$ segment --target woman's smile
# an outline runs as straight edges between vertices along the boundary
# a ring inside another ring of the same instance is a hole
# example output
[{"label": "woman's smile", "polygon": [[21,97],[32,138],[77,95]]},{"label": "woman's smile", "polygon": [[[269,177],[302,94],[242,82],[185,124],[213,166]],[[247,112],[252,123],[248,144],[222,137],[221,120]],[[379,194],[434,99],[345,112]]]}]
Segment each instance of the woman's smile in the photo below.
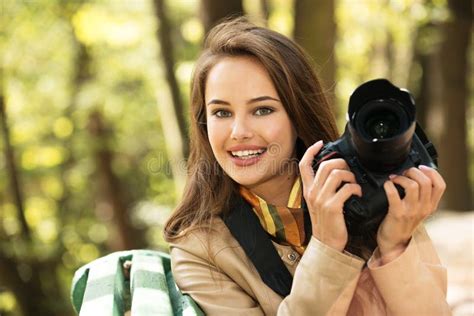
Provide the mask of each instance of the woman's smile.
[{"label": "woman's smile", "polygon": [[229,154],[231,155],[231,159],[236,166],[242,167],[249,166],[255,164],[261,160],[267,151],[267,148],[259,146],[249,145],[244,146],[240,145],[241,146],[235,146],[229,149]]}]

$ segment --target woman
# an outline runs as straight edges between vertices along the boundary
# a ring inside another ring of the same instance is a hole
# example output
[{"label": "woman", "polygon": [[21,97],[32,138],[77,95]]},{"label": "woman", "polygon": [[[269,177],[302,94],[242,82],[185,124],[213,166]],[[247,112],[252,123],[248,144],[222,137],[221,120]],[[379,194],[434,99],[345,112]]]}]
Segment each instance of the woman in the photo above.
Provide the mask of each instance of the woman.
[{"label": "woman", "polygon": [[[343,203],[352,195],[362,196],[361,188],[344,160],[333,159],[323,163],[314,174],[311,164],[324,142],[336,139],[338,135],[334,119],[318,80],[301,49],[293,42],[280,34],[251,24],[241,18],[217,25],[209,34],[203,52],[196,65],[192,83],[191,102],[191,152],[188,165],[189,175],[183,199],[165,226],[165,237],[171,244],[173,274],[180,289],[191,296],[208,315],[441,315],[450,314],[446,299],[446,274],[421,223],[429,215],[434,212],[444,190],[444,181],[436,171],[427,167],[411,168],[402,175],[391,176],[384,185],[389,203],[388,213],[373,236],[378,248],[371,247],[370,243],[355,245],[348,234],[342,211]],[[402,186],[408,192],[401,200],[394,184]]]}]

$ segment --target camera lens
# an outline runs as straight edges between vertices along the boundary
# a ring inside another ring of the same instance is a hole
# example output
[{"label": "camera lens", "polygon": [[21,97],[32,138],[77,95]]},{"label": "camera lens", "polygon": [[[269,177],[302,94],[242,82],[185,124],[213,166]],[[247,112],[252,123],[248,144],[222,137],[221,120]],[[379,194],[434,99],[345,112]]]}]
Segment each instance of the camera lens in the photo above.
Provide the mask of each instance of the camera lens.
[{"label": "camera lens", "polygon": [[399,120],[395,114],[386,111],[382,111],[377,113],[373,113],[367,120],[364,125],[364,129],[369,136],[374,139],[385,139],[390,138],[398,134],[400,129],[400,124]]},{"label": "camera lens", "polygon": [[[354,147],[360,162],[369,170],[376,172],[387,172],[398,166],[404,161],[409,153],[415,126],[414,122],[414,108],[413,104],[408,102],[394,93],[387,93],[383,94],[384,90],[379,87],[378,94],[370,98],[370,93],[362,98],[355,92],[355,98],[352,99],[352,106],[349,113],[350,116],[349,129]],[[385,86],[385,82],[369,82],[369,84]],[[386,86],[386,90],[391,86]]]},{"label": "camera lens", "polygon": [[376,140],[383,140],[395,137],[404,131],[408,126],[409,120],[408,115],[401,104],[395,100],[387,99],[389,100],[376,100],[369,102],[361,107],[359,112],[355,114],[353,121],[356,128],[368,141]]}]

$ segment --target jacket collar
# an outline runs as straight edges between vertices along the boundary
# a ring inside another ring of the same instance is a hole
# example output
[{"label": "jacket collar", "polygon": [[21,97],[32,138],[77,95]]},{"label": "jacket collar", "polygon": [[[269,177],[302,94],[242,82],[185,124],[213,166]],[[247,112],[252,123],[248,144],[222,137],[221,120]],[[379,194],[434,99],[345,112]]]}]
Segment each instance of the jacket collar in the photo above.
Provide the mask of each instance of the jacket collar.
[{"label": "jacket collar", "polygon": [[[284,264],[272,243],[269,236],[262,227],[256,214],[252,211],[251,207],[241,196],[236,194],[233,198],[230,211],[227,215],[223,217],[223,220],[233,236],[238,242],[254,265],[261,277],[263,282],[278,294],[284,297],[290,293],[292,282],[292,276]],[[311,225],[308,212],[304,211],[306,236],[309,240],[311,233]],[[305,209],[305,204],[303,200],[303,206]]]}]

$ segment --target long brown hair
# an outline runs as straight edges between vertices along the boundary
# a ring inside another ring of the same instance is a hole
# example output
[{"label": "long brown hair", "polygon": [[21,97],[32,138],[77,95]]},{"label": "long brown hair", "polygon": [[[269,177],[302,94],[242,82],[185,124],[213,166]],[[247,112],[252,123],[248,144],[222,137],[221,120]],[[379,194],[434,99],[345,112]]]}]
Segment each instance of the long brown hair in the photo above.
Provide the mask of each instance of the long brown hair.
[{"label": "long brown hair", "polygon": [[276,89],[279,97],[297,132],[297,156],[299,160],[306,149],[320,139],[326,142],[337,139],[338,135],[335,119],[316,75],[305,53],[295,42],[276,32],[250,23],[244,17],[226,21],[214,27],[207,36],[203,51],[195,66],[191,86],[190,108],[191,112],[190,135],[190,154],[188,162],[188,178],[181,201],[165,225],[164,235],[168,242],[175,240],[185,232],[195,228],[211,228],[212,217],[228,210],[231,197],[236,192],[237,184],[221,169],[214,156],[208,138],[206,122],[205,95],[206,80],[209,72],[223,57],[242,56],[252,56],[258,59],[267,70]]}]

